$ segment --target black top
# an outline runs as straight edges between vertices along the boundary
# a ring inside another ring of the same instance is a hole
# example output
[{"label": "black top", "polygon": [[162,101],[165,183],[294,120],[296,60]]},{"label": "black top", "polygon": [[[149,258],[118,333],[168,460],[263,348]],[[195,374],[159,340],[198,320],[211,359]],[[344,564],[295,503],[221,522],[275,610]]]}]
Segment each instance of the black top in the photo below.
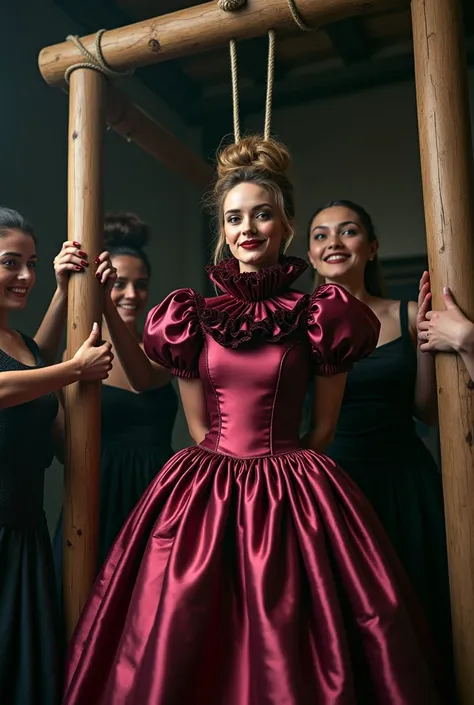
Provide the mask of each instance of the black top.
[{"label": "black top", "polygon": [[[30,526],[40,520],[43,515],[43,493],[45,469],[51,464],[53,458],[52,425],[58,412],[58,401],[55,393],[50,393],[26,403],[0,410],[0,524],[19,527]],[[35,366],[27,366],[0,350],[0,373],[6,371],[18,371],[35,369],[43,366],[36,343],[29,337],[22,335],[24,341],[35,357]]]}]

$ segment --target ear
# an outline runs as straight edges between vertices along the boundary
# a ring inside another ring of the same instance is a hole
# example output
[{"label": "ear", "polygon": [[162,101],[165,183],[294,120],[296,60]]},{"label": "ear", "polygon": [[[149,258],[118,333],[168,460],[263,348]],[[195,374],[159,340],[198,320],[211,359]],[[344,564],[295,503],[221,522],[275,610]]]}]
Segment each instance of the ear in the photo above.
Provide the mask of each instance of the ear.
[{"label": "ear", "polygon": [[369,244],[369,261],[373,261],[376,256],[378,252],[379,246],[378,240],[375,240],[370,243]]}]

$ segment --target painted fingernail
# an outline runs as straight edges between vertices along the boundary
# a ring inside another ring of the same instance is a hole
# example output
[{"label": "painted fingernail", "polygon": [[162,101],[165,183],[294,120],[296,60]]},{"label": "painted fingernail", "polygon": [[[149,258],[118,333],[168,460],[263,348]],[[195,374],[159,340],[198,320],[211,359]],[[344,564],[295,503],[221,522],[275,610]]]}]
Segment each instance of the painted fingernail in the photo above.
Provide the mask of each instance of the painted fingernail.
[{"label": "painted fingernail", "polygon": [[82,257],[87,257],[87,253],[83,252],[85,251],[80,250],[78,253],[79,256]]},{"label": "painted fingernail", "polygon": [[95,264],[99,264],[100,263],[100,259],[98,255],[94,260]]},{"label": "painted fingernail", "polygon": [[101,276],[101,273],[100,272],[96,272],[95,276],[98,278],[102,277]]},{"label": "painted fingernail", "polygon": [[87,261],[81,260],[81,265],[85,266],[85,267],[89,266],[89,263]]},{"label": "painted fingernail", "polygon": [[75,269],[78,271],[82,271],[84,269],[81,266],[75,265]]},{"label": "painted fingernail", "polygon": [[81,246],[80,243],[79,243],[75,241],[74,240],[73,245],[78,248]]}]

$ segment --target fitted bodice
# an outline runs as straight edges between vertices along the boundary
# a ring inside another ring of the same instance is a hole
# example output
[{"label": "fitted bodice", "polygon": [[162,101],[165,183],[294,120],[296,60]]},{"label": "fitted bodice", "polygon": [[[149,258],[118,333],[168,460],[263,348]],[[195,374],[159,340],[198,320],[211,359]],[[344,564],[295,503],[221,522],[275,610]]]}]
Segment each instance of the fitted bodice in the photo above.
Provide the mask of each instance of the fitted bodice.
[{"label": "fitted bodice", "polygon": [[149,390],[138,394],[132,391],[108,385],[102,385],[101,422],[101,441],[103,449],[111,444],[158,446],[171,450],[171,439],[178,408],[177,395],[171,383],[159,388]]},{"label": "fitted bodice", "polygon": [[[58,402],[55,393],[50,393],[28,402],[0,410],[0,524],[23,526],[32,524],[39,520],[43,513],[44,471],[53,462],[52,425],[58,411]],[[23,336],[26,343],[35,356],[36,364],[32,367],[22,363],[0,350],[0,372],[15,371],[24,371],[42,366],[37,346],[32,339]]]},{"label": "fitted bodice", "polygon": [[201,445],[216,451],[241,457],[268,455],[294,450],[299,447],[299,423],[306,390],[310,376],[311,353],[309,342],[300,336],[291,336],[275,344],[233,349],[221,346],[207,334],[199,362],[199,372],[204,387],[210,419],[210,431]]},{"label": "fitted bodice", "polygon": [[291,285],[308,265],[296,258],[283,258],[279,264],[253,273],[239,273],[236,260],[231,259],[208,269],[212,280],[225,294],[206,299],[190,289],[177,290],[149,313],[144,332],[144,345],[147,355],[182,378],[200,378],[205,396],[210,430],[201,445],[216,452],[244,458],[288,452],[300,448],[299,426],[307,386],[312,375],[330,375],[350,371],[354,360],[369,354],[377,345],[380,323],[371,310],[340,287],[332,285],[321,286],[311,297],[293,289]]}]

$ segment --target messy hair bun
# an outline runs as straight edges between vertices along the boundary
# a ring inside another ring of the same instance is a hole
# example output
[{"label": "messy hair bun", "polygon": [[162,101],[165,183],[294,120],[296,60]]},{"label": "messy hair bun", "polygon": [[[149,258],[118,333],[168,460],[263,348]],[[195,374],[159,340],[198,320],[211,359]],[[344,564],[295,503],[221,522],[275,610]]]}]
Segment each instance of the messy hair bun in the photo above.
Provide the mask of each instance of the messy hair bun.
[{"label": "messy hair bun", "polygon": [[128,212],[114,212],[106,215],[104,222],[104,242],[106,248],[112,257],[122,255],[134,256],[141,260],[145,266],[149,276],[151,272],[151,266],[144,249],[148,243],[150,236],[150,227],[134,213]]},{"label": "messy hair bun", "polygon": [[265,140],[261,135],[251,135],[234,144],[228,145],[218,154],[217,161],[218,179],[225,178],[235,171],[244,168],[250,168],[281,176],[285,175],[290,166],[291,158],[288,149],[281,143],[271,139]]},{"label": "messy hair bun", "polygon": [[285,145],[273,139],[266,139],[260,135],[249,135],[237,143],[225,146],[217,156],[217,177],[212,196],[212,205],[218,228],[218,234],[214,255],[214,262],[218,262],[224,258],[225,244],[223,209],[225,199],[230,190],[242,183],[253,183],[266,189],[271,193],[280,217],[284,224],[287,232],[285,243],[285,251],[294,237],[293,221],[295,213],[293,187],[287,175],[291,160],[289,151]]}]

